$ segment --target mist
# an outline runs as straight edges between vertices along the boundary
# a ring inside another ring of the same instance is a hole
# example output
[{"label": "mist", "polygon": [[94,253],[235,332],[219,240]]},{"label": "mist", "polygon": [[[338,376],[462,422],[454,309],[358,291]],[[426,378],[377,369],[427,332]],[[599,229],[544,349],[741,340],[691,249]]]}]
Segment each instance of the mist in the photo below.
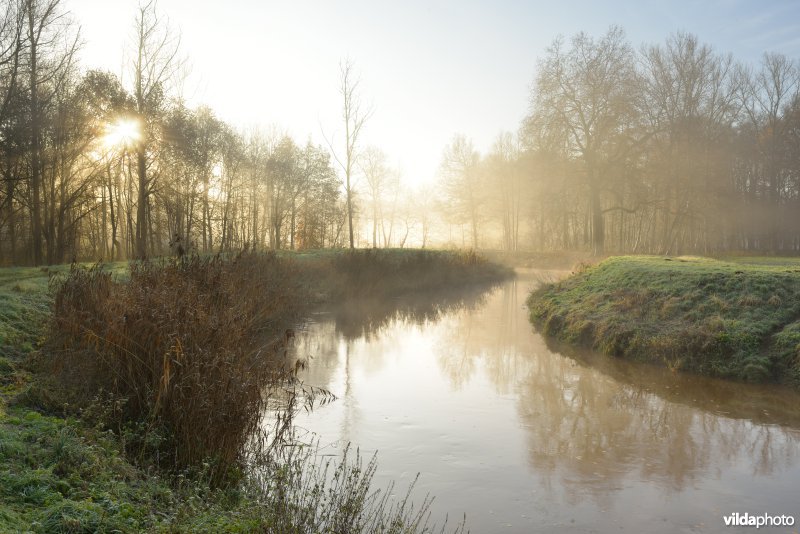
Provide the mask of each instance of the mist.
[{"label": "mist", "polygon": [[154,2],[141,6],[128,26],[128,39],[119,60],[123,66],[120,75],[81,62],[81,21],[71,14],[69,2],[51,0],[22,21],[23,7],[11,1],[3,7],[0,67],[0,145],[2,173],[0,192],[0,264],[54,264],[74,260],[115,260],[165,255],[176,249],[203,252],[234,250],[247,246],[271,249],[453,247],[498,250],[509,252],[578,251],[594,255],[630,253],[713,254],[735,251],[795,253],[800,245],[798,222],[800,88],[797,59],[766,50],[759,61],[742,61],[703,42],[702,36],[677,31],[658,43],[633,43],[619,25],[597,34],[583,33],[554,37],[550,45],[535,52],[527,102],[518,109],[518,120],[482,151],[470,133],[455,133],[442,147],[432,180],[420,180],[397,158],[397,146],[376,144],[370,130],[381,130],[383,104],[370,93],[370,74],[355,57],[342,57],[332,66],[337,78],[326,89],[326,115],[315,130],[298,135],[275,123],[248,125],[223,120],[213,108],[185,97],[193,51],[181,44],[181,19],[165,17]]},{"label": "mist", "polygon": [[710,531],[745,520],[792,527],[800,477],[800,69],[797,3],[668,5],[579,2],[557,7],[538,3],[289,3],[234,0],[214,6],[183,0],[0,0],[0,531],[153,532],[527,532]]}]

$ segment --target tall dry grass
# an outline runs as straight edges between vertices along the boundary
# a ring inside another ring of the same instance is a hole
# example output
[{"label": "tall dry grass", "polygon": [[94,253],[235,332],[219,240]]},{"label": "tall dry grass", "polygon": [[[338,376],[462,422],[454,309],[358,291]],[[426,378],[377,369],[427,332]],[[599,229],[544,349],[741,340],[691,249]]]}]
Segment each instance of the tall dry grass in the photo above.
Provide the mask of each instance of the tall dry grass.
[{"label": "tall dry grass", "polygon": [[374,489],[373,480],[377,467],[375,454],[368,460],[348,446],[338,458],[318,455],[317,444],[312,443],[307,446],[294,447],[284,451],[277,464],[273,458],[260,464],[253,480],[263,513],[262,522],[268,525],[267,532],[286,533],[379,534],[409,533],[432,534],[449,532],[464,534],[466,527],[466,517],[459,523],[449,525],[448,517],[439,525],[432,521],[430,509],[434,499],[429,495],[416,505],[411,498],[417,479],[413,480],[403,494],[392,482],[385,488]]},{"label": "tall dry grass", "polygon": [[304,294],[287,262],[271,254],[244,252],[232,258],[191,256],[180,259],[130,264],[130,281],[120,282],[97,266],[88,270],[73,268],[67,277],[56,282],[54,308],[46,347],[54,356],[54,374],[85,405],[98,398],[104,399],[104,418],[122,431],[135,453],[154,460],[162,469],[179,470],[205,465],[212,483],[218,484],[236,475],[243,463],[248,438],[258,429],[263,408],[270,399],[281,398],[276,391],[292,380],[294,370],[286,366],[284,331],[299,319]]}]

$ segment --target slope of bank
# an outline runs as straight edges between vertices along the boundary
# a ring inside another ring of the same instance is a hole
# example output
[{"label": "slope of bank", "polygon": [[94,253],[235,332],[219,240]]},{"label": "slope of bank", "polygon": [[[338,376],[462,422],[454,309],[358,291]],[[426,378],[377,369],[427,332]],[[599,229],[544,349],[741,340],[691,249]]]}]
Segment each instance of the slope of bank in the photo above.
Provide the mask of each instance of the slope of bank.
[{"label": "slope of bank", "polygon": [[[247,347],[253,334],[273,349],[271,364],[280,365],[281,343],[289,342],[287,326],[318,305],[368,297],[388,300],[411,293],[437,294],[438,290],[497,282],[513,273],[469,252],[377,250],[352,253],[324,251],[305,254],[258,255],[242,258],[195,258],[182,263],[170,259],[162,263],[112,266],[117,276],[104,276],[108,269],[59,267],[0,269],[0,485],[0,532],[312,532],[334,523],[349,531],[372,531],[395,525],[410,531],[428,531],[425,513],[427,500],[417,505],[375,496],[369,486],[375,463],[337,463],[337,486],[328,486],[310,451],[291,458],[270,476],[257,480],[243,475],[236,450],[219,478],[213,476],[222,459],[178,454],[198,445],[193,436],[179,432],[185,422],[199,429],[192,414],[210,418],[202,439],[207,440],[218,426],[227,425],[219,435],[229,442],[234,406],[206,411],[210,383],[226,399],[260,375],[253,368],[263,348],[254,355]],[[246,372],[247,376],[220,376],[221,369]],[[53,272],[63,280],[54,284],[49,279]]]},{"label": "slope of bank", "polygon": [[672,369],[753,382],[778,382],[800,387],[800,260],[792,258],[754,258],[723,260],[694,257],[665,258],[661,257],[625,256],[610,258],[594,266],[582,269],[563,281],[544,285],[532,293],[528,300],[531,321],[546,334],[568,342],[593,348],[606,354],[664,365]]}]

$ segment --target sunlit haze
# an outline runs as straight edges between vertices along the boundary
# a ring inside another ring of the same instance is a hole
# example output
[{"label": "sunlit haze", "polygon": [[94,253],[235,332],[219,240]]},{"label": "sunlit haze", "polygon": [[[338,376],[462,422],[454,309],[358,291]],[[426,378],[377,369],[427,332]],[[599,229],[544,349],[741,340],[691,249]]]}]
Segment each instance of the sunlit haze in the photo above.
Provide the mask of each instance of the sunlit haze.
[{"label": "sunlit haze", "polygon": [[106,126],[106,134],[103,140],[103,144],[108,148],[121,145],[129,145],[141,138],[138,121],[131,119],[120,119]]},{"label": "sunlit haze", "polygon": [[0,0],[0,497],[0,532],[27,532],[33,523],[50,532],[386,532],[709,533],[742,526],[796,528],[800,457],[800,0],[463,1],[269,0]]},{"label": "sunlit haze", "polygon": [[[192,70],[182,89],[189,104],[207,104],[223,119],[237,126],[275,125],[302,142],[307,138],[324,144],[323,131],[334,144],[341,141],[339,62],[349,56],[360,75],[362,95],[375,111],[364,130],[364,144],[381,146],[409,185],[430,182],[436,176],[443,148],[457,132],[471,138],[478,150],[485,152],[501,131],[516,131],[529,104],[529,93],[538,60],[557,35],[570,36],[580,31],[599,36],[612,24],[621,24],[632,44],[663,42],[672,32],[689,31],[721,52],[731,52],[741,61],[756,62],[765,50],[797,57],[800,52],[800,3],[787,1],[763,3],[742,1],[674,2],[397,2],[288,2],[236,0],[198,3],[187,0],[161,0],[158,5],[182,37],[181,51],[188,59]],[[66,5],[80,23],[85,46],[82,51],[83,67],[107,69],[126,76],[124,57],[132,36],[136,0],[73,0]]]}]

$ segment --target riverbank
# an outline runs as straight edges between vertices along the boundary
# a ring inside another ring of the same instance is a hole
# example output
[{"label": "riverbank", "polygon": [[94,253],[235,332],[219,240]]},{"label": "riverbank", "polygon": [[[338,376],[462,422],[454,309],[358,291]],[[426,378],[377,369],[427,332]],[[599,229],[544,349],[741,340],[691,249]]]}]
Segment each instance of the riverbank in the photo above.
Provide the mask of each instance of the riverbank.
[{"label": "riverbank", "polygon": [[565,280],[542,286],[531,294],[528,300],[531,321],[546,334],[569,343],[592,348],[605,354],[667,366],[671,369],[752,382],[775,382],[800,387],[800,258],[748,258],[719,260],[695,257],[667,258],[663,257],[625,256],[610,258],[594,266],[581,269]]},{"label": "riverbank", "polygon": [[[242,432],[252,431],[255,419],[230,402],[224,406],[205,402],[207,398],[247,400],[249,409],[261,409],[270,400],[314,396],[291,380],[293,370],[284,368],[284,347],[291,342],[291,326],[318,305],[370,297],[381,299],[499,281],[512,273],[472,253],[382,250],[350,253],[323,251],[308,254],[250,255],[234,258],[195,258],[182,264],[174,261],[134,266],[130,272],[120,263],[111,267],[119,276],[111,276],[107,269],[0,269],[0,385],[0,531],[44,532],[153,531],[189,532],[314,531],[336,523],[347,530],[368,531],[391,524],[417,531],[427,531],[426,500],[414,509],[406,499],[396,502],[374,495],[370,483],[376,464],[351,458],[330,467],[340,473],[333,485],[311,452],[292,453],[292,447],[259,449],[266,454],[259,458],[243,452]],[[54,295],[47,290],[52,272],[61,277]],[[263,379],[272,387],[276,398],[262,398]],[[259,479],[245,473],[256,466]],[[298,404],[284,404],[284,410],[296,409]],[[212,431],[224,422],[224,432]],[[217,449],[228,454],[209,455]]]}]

